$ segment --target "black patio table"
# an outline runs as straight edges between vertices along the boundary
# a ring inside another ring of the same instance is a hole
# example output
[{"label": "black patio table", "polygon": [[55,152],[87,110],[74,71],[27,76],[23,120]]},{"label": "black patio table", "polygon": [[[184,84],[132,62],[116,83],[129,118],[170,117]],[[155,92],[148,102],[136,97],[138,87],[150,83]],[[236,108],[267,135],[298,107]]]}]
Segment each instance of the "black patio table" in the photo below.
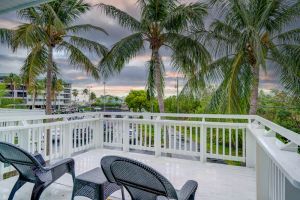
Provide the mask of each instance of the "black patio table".
[{"label": "black patio table", "polygon": [[93,200],[105,200],[113,193],[119,190],[121,190],[122,195],[122,199],[125,200],[123,188],[117,184],[108,182],[108,181],[103,173],[102,169],[98,167],[80,175],[75,178],[74,188],[73,189],[72,200],[73,200],[75,196],[83,196],[89,198]]}]

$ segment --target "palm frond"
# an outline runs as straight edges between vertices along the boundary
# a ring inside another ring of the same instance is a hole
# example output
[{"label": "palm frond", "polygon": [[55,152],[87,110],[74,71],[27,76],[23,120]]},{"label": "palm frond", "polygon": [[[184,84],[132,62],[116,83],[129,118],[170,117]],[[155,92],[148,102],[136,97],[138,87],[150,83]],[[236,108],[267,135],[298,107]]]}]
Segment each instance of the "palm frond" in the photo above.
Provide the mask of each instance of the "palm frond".
[{"label": "palm frond", "polygon": [[165,38],[165,44],[172,49],[174,55],[173,58],[174,58],[173,62],[180,65],[176,65],[179,67],[182,65],[185,65],[184,60],[180,60],[180,58],[185,59],[183,58],[187,58],[191,60],[197,65],[203,66],[208,64],[211,60],[210,54],[209,53],[207,49],[200,43],[195,39],[192,38],[192,37],[179,34],[175,33],[167,33],[162,36]]},{"label": "palm frond", "polygon": [[77,33],[83,32],[98,31],[106,34],[107,36],[108,34],[103,28],[89,24],[79,24],[81,25],[77,25],[71,26],[66,28],[66,31],[71,32],[76,34]]},{"label": "palm frond", "polygon": [[117,20],[120,25],[133,31],[137,31],[140,30],[141,26],[140,22],[136,19],[125,12],[113,6],[101,3],[97,5],[106,15],[111,17]]},{"label": "palm frond", "polygon": [[279,48],[276,48],[274,44],[271,53],[272,58],[271,59],[273,62],[277,64],[278,72],[280,75],[280,80],[282,84],[289,93],[294,96],[299,96],[300,92],[300,67],[299,69],[300,63],[300,45],[284,45]]},{"label": "palm frond", "polygon": [[165,1],[157,0],[148,0],[150,1],[146,1],[146,5],[143,8],[141,14],[141,16],[142,22],[144,18],[145,19],[151,22],[162,23],[167,17],[177,6],[178,1],[170,0],[163,0]]},{"label": "palm frond", "polygon": [[285,4],[285,1],[279,1],[277,9],[275,9],[273,15],[270,16],[268,21],[267,22],[266,26],[268,30],[275,32],[276,31],[280,32],[281,31],[289,25],[295,23],[300,16],[300,3],[299,1],[293,2],[292,4],[289,2]]},{"label": "palm frond", "polygon": [[73,22],[77,19],[83,14],[90,10],[91,6],[90,4],[85,2],[81,0],[62,0],[58,1],[54,1],[49,3],[54,10],[60,18],[63,23],[65,24],[69,24]]},{"label": "palm frond", "polygon": [[274,37],[273,39],[278,39],[280,43],[295,43],[293,44],[298,43],[299,45],[300,41],[300,28],[295,28],[297,29],[293,29],[286,32],[281,33]]},{"label": "palm frond", "polygon": [[70,43],[63,41],[58,47],[57,49],[60,51],[64,51],[69,54],[68,58],[70,65],[74,66],[74,67],[83,71],[92,76],[93,78],[98,79],[100,78],[99,71],[98,69],[84,53],[78,48]]},{"label": "palm frond", "polygon": [[46,33],[44,31],[39,25],[33,23],[29,23],[27,24],[23,24],[19,26],[18,27],[14,32],[12,39],[12,47],[14,51],[18,48],[20,47],[27,48],[31,48],[35,46],[38,43],[42,42],[47,43],[48,41],[48,37]]},{"label": "palm frond", "polygon": [[203,28],[204,26],[203,18],[207,15],[207,5],[203,3],[192,3],[187,5],[183,4],[176,7],[166,18],[163,22],[162,26],[166,28],[167,30],[176,32],[184,30],[188,30],[191,25],[199,28]]},{"label": "palm frond", "polygon": [[0,43],[3,44],[5,43],[9,45],[8,46],[11,44],[12,40],[12,36],[14,32],[14,31],[8,29],[2,28],[0,28]]},{"label": "palm frond", "polygon": [[47,49],[43,44],[39,43],[34,46],[31,51],[27,57],[22,67],[21,66],[21,71],[22,77],[24,77],[26,85],[30,85],[34,83],[37,78],[40,74],[44,73],[47,66],[48,57],[48,53]]},{"label": "palm frond", "polygon": [[108,53],[108,48],[103,45],[91,40],[84,38],[76,36],[70,36],[70,38],[69,43],[73,45],[82,49],[86,49],[87,50],[91,53],[95,53],[100,57],[102,57]]},{"label": "palm frond", "polygon": [[107,77],[116,73],[119,73],[126,63],[133,58],[140,52],[144,49],[143,33],[136,33],[122,39],[113,46],[106,56],[102,59],[98,65],[99,68],[101,73],[104,77]]}]

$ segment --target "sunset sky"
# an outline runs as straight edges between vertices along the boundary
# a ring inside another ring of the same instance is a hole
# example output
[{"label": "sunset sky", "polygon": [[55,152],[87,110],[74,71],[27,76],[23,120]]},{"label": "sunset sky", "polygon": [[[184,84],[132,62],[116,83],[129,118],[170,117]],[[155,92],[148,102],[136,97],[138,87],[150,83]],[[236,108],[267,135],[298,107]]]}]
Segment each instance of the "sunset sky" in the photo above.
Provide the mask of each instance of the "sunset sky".
[{"label": "sunset sky", "polygon": [[[121,74],[107,80],[107,93],[112,95],[125,96],[131,89],[144,89],[146,84],[146,76],[147,76],[145,64],[149,59],[149,52],[146,51],[137,56],[134,60],[127,64]],[[92,10],[84,15],[78,20],[77,24],[84,24],[88,23],[102,27],[109,33],[109,36],[97,33],[90,33],[85,35],[90,39],[100,42],[110,48],[114,43],[131,33],[119,26],[117,22],[103,15],[98,8],[93,8]],[[67,62],[65,55],[56,52],[54,55],[55,60],[60,67],[61,78],[70,81],[73,85],[73,87],[81,90],[88,87],[98,95],[103,95],[103,81],[99,81],[97,82],[80,71],[74,70]],[[3,44],[0,48],[0,73],[20,73],[20,69],[28,52],[25,50],[20,49],[17,53],[13,53]],[[100,2],[117,6],[119,8],[128,12],[138,18],[138,11],[135,4],[136,0],[87,0],[90,4],[94,5]],[[177,73],[170,68],[168,55],[163,57],[166,68],[166,85],[165,94],[168,96],[176,93],[175,85]],[[279,87],[275,71],[269,70],[266,75],[263,71],[261,74],[261,83],[260,88],[268,90]],[[0,16],[0,27],[13,28],[17,26],[20,22],[14,11]],[[213,17],[207,17],[206,21],[210,21]],[[184,85],[184,80],[180,80],[180,85]],[[99,61],[94,58],[93,62],[97,63]],[[184,2],[192,2],[192,0],[185,0]]]}]

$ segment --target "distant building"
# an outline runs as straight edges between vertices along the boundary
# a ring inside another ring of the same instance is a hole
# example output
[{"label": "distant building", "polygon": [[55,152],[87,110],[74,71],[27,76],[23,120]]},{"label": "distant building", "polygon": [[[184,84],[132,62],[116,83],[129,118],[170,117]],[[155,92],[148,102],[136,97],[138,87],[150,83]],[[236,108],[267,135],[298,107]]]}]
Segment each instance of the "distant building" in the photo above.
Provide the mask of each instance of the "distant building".
[{"label": "distant building", "polygon": [[[28,108],[32,108],[33,100],[32,96],[28,93],[26,86],[22,85],[17,88],[13,91],[12,92],[11,87],[8,83],[7,86],[7,93],[5,97],[3,98],[9,98],[14,99],[12,98],[19,99],[23,99],[23,105],[30,107]],[[57,95],[56,100],[52,102],[53,107],[58,108],[62,108],[62,109],[70,106],[71,104],[71,98],[72,84],[65,81],[64,82],[64,90],[60,93]],[[37,96],[35,100],[35,108],[45,108],[46,100],[46,93],[45,91],[41,93],[43,94]],[[3,83],[5,79],[9,74],[6,74],[0,73],[0,83]]]}]

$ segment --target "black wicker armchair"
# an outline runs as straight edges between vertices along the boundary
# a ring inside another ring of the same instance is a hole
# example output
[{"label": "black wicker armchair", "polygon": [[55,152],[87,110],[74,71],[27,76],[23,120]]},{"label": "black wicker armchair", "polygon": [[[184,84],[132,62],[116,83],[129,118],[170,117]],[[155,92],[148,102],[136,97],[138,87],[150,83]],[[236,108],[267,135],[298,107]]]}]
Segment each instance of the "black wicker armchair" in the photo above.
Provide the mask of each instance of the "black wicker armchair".
[{"label": "black wicker armchair", "polygon": [[107,156],[102,158],[101,162],[101,166],[104,173],[109,181],[113,183],[116,183],[125,187],[131,196],[132,200],[160,200],[164,199],[185,200],[194,200],[196,191],[198,186],[197,182],[190,180],[185,183],[181,190],[175,190],[171,183],[163,176],[159,173],[150,167],[143,164],[137,161],[126,158],[114,156]]},{"label": "black wicker armchair", "polygon": [[8,199],[8,200],[12,200],[16,192],[27,182],[34,183],[34,186],[31,197],[31,200],[39,200],[42,193],[48,186],[59,178],[66,173],[72,174],[73,182],[75,177],[74,168],[74,159],[65,159],[53,165],[47,165],[42,156],[38,154],[33,155],[20,148],[19,148],[14,145],[2,142],[0,142],[0,161],[11,165],[18,171],[19,177],[12,190]]}]

